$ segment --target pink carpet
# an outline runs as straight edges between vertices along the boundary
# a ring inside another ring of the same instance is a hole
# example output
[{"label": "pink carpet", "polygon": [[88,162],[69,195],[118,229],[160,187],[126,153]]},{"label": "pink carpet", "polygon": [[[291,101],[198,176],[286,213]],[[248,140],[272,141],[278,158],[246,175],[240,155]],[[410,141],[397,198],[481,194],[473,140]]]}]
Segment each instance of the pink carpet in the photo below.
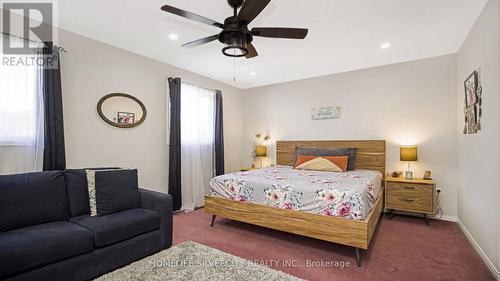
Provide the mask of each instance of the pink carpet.
[{"label": "pink carpet", "polygon": [[[362,268],[357,268],[353,249],[349,247],[321,241],[225,219],[218,217],[213,228],[210,227],[210,216],[202,209],[188,214],[175,214],[174,219],[174,244],[191,240],[249,260],[256,260],[273,268],[307,280],[469,280],[495,280],[492,275],[455,223],[431,220],[431,225],[427,227],[422,219],[396,215],[393,220],[383,217],[380,221],[369,250],[362,254]],[[350,262],[350,267],[342,267],[334,262]],[[321,262],[332,261],[330,265]]]}]

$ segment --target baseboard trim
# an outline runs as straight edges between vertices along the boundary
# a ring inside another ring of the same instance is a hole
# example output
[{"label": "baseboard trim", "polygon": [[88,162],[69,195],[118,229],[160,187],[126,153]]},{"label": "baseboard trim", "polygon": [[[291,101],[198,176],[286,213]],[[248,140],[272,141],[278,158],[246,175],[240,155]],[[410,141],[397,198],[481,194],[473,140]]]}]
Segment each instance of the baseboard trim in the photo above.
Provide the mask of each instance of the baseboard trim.
[{"label": "baseboard trim", "polygon": [[[441,215],[443,216],[430,216],[427,218],[431,219],[444,221],[457,222],[457,216],[445,215]],[[411,216],[421,216],[421,214],[409,212],[399,211],[398,212],[397,214],[401,214]],[[390,213],[385,209],[384,209],[384,213]]]},{"label": "baseboard trim", "polygon": [[477,242],[475,240],[465,225],[461,222],[459,218],[458,217],[457,222],[458,226],[467,238],[478,254],[479,254],[483,261],[487,266],[497,280],[500,280],[500,272],[489,258],[481,248]]},{"label": "baseboard trim", "polygon": [[446,221],[453,222],[457,222],[457,216],[443,215],[439,217],[435,216],[437,217],[428,217],[431,219]]}]

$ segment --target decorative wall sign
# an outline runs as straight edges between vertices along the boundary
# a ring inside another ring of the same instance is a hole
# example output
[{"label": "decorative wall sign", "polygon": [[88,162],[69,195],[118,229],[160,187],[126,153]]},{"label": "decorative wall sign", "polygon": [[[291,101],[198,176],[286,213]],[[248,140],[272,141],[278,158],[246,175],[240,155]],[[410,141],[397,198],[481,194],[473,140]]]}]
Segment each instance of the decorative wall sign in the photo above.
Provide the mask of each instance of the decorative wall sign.
[{"label": "decorative wall sign", "polygon": [[312,114],[312,120],[318,120],[335,119],[339,119],[341,114],[341,107],[335,106],[326,106],[328,107],[314,108],[313,107]]},{"label": "decorative wall sign", "polygon": [[481,110],[482,100],[482,88],[480,78],[480,71],[474,71],[466,80],[464,83],[465,93],[465,104],[464,108],[465,120],[465,127],[463,133],[466,134],[475,134],[481,130],[481,126],[480,122],[482,114],[482,108]]}]

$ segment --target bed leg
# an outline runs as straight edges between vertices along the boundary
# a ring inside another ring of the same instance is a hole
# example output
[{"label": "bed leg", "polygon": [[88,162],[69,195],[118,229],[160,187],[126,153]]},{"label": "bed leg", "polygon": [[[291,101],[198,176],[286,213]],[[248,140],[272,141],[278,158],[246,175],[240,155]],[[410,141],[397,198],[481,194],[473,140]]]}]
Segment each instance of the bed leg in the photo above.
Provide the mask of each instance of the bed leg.
[{"label": "bed leg", "polygon": [[357,266],[360,267],[361,267],[361,261],[360,250],[359,248],[355,248],[356,258]]},{"label": "bed leg", "polygon": [[214,225],[215,219],[216,219],[216,215],[212,215],[211,222],[211,227],[215,226]]}]

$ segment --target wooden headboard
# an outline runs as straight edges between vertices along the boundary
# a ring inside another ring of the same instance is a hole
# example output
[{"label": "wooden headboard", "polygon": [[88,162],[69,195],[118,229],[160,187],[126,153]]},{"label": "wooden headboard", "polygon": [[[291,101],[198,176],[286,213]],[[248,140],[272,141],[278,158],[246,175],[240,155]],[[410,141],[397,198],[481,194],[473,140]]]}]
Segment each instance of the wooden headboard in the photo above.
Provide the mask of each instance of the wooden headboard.
[{"label": "wooden headboard", "polygon": [[278,165],[294,166],[296,160],[295,151],[296,147],[311,148],[357,148],[356,169],[363,169],[380,171],[385,178],[386,164],[386,144],[385,140],[360,140],[358,141],[278,141],[276,149],[277,156],[276,160]]}]

